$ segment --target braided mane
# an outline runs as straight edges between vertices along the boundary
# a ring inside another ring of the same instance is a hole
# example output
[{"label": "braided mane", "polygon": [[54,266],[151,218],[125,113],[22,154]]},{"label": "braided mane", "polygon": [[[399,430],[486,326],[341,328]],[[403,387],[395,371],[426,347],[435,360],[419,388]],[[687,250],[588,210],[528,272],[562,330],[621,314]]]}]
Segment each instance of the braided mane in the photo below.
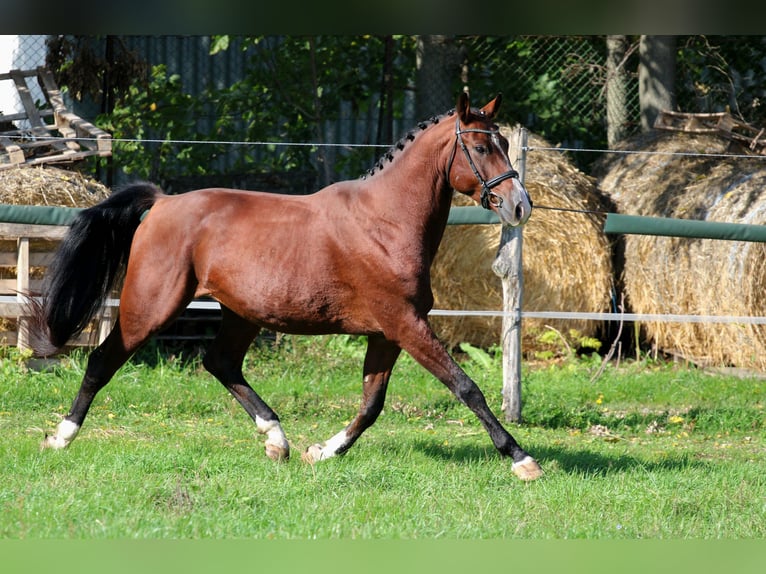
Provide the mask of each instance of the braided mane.
[{"label": "braided mane", "polygon": [[398,153],[402,151],[408,143],[415,140],[417,133],[425,130],[431,126],[439,123],[443,118],[453,116],[456,111],[454,108],[447,112],[438,116],[434,116],[427,120],[419,122],[416,127],[406,133],[403,137],[390,147],[388,151],[381,156],[374,165],[374,166],[361,176],[362,179],[375,175],[376,171],[381,171],[387,163],[393,162]]}]

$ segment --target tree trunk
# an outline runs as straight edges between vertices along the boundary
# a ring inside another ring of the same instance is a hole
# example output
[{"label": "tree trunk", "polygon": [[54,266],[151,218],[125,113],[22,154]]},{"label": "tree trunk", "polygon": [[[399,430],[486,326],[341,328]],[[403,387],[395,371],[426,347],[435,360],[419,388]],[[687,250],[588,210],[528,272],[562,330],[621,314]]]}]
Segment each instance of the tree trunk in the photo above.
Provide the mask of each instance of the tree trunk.
[{"label": "tree trunk", "polygon": [[376,144],[391,144],[393,140],[393,118],[394,96],[393,73],[394,47],[394,41],[393,36],[389,35],[384,36],[384,57],[380,96],[380,108],[378,120],[378,127]]},{"label": "tree trunk", "polygon": [[641,113],[641,125],[643,132],[652,129],[657,116],[661,110],[673,110],[675,106],[675,97],[674,88],[676,61],[676,41],[674,36],[649,36],[645,35],[640,38],[639,94]]},{"label": "tree trunk", "polygon": [[627,103],[627,75],[625,71],[625,61],[628,45],[628,38],[623,35],[608,35],[606,39],[607,51],[606,105],[607,129],[607,138],[609,147],[612,148],[627,135],[628,116]]},{"label": "tree trunk", "polygon": [[450,36],[437,35],[423,35],[418,37],[417,44],[416,98],[415,111],[418,119],[424,119],[441,114],[454,107],[459,94],[454,91],[461,78],[463,57],[462,52]]}]

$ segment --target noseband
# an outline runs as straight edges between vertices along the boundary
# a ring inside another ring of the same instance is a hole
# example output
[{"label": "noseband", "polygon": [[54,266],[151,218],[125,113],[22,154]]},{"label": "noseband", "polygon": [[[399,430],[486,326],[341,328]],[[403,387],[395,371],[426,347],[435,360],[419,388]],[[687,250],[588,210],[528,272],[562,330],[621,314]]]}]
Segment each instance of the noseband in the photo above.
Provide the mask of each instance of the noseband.
[{"label": "noseband", "polygon": [[447,167],[447,177],[449,181],[449,175],[456,152],[458,142],[465,155],[469,165],[475,176],[482,187],[480,199],[482,207],[486,209],[491,209],[491,207],[500,208],[504,199],[490,190],[507,179],[514,178],[518,179],[519,175],[517,171],[513,169],[508,159],[509,166],[509,170],[487,181],[480,174],[468,150],[462,137],[463,133],[483,133],[495,136],[499,133],[495,130],[488,130],[472,128],[470,129],[460,129],[460,117],[456,118],[455,143],[451,157]]}]

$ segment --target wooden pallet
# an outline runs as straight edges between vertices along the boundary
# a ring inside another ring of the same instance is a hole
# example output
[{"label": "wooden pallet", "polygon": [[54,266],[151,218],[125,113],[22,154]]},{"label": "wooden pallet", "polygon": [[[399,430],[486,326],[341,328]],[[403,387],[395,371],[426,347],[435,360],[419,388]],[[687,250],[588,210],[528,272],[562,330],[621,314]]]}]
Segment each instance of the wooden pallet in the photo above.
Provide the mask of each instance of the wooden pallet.
[{"label": "wooden pallet", "polygon": [[655,120],[654,128],[658,129],[691,133],[706,133],[717,134],[728,139],[744,144],[750,150],[762,155],[766,154],[766,128],[757,128],[735,118],[728,112],[712,113],[687,113],[662,110]]},{"label": "wooden pallet", "polygon": [[[89,156],[107,157],[112,153],[112,136],[71,112],[65,107],[62,95],[56,84],[52,74],[47,68],[39,67],[34,70],[14,70],[0,75],[0,81],[12,80],[16,87],[24,112],[5,115],[0,109],[0,170],[21,165],[31,165],[77,161]],[[31,94],[29,81],[37,81],[46,101],[36,104]]]}]

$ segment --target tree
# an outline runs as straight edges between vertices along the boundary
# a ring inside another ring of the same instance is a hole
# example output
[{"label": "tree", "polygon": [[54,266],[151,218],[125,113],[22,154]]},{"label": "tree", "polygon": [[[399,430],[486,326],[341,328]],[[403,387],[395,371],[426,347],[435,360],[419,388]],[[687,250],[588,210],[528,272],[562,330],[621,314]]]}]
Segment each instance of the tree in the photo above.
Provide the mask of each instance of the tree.
[{"label": "tree", "polygon": [[613,147],[628,134],[628,123],[629,115],[627,107],[628,77],[625,68],[625,62],[627,58],[629,41],[626,35],[608,35],[606,39],[607,51],[607,72],[605,89],[606,95],[607,139],[609,147]]},{"label": "tree", "polygon": [[641,112],[641,126],[643,131],[651,130],[661,110],[671,110],[675,108],[676,37],[672,36],[651,36],[643,35],[640,40],[639,51],[640,55],[639,76],[639,97]]},{"label": "tree", "polygon": [[452,37],[440,35],[424,35],[417,38],[416,76],[416,114],[419,119],[423,119],[440,114],[456,105],[458,94],[456,89],[461,78],[462,66],[464,58],[463,52]]}]

